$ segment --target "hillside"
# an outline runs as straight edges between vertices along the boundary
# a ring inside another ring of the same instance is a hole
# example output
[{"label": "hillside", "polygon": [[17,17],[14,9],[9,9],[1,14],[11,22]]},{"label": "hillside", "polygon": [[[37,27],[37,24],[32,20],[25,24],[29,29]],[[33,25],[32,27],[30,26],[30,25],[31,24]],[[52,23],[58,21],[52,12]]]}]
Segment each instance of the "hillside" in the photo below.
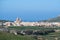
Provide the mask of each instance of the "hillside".
[{"label": "hillside", "polygon": [[0,20],[0,22],[4,22],[2,23],[7,22],[12,22],[14,21],[4,20]]},{"label": "hillside", "polygon": [[60,16],[57,16],[57,17],[46,20],[43,20],[43,22],[60,22]]}]

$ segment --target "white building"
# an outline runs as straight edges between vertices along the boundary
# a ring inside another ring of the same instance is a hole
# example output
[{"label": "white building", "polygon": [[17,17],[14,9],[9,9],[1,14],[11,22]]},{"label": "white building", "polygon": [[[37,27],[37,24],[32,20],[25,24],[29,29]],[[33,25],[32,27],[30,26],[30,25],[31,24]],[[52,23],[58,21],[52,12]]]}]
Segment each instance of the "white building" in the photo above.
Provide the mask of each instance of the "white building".
[{"label": "white building", "polygon": [[4,25],[9,26],[36,26],[37,24],[37,22],[22,22],[22,20],[18,18],[17,17],[16,21],[12,22],[8,22],[4,23]]},{"label": "white building", "polygon": [[17,18],[16,21],[12,22],[8,22],[4,23],[4,25],[9,26],[47,26],[48,27],[53,25],[60,26],[60,22],[23,22],[21,19]]}]

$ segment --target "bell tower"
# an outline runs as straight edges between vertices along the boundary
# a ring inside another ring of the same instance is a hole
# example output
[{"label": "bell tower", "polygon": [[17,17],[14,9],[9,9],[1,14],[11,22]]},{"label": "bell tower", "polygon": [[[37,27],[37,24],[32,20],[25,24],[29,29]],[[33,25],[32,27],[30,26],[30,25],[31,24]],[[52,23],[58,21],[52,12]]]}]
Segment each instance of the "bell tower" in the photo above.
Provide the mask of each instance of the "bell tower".
[{"label": "bell tower", "polygon": [[15,23],[21,23],[22,22],[21,19],[20,20],[17,16]]}]

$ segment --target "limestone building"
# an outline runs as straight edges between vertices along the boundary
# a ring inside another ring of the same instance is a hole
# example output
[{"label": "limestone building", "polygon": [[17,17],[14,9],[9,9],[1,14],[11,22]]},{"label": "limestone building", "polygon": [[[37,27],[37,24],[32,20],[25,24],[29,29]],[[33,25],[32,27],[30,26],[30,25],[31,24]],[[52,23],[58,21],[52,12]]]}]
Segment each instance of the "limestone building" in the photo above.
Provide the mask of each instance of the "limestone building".
[{"label": "limestone building", "polygon": [[48,27],[53,25],[60,26],[60,22],[23,22],[21,19],[17,18],[16,19],[14,22],[8,22],[4,23],[4,25],[9,26],[44,26]]},{"label": "limestone building", "polygon": [[9,22],[3,23],[7,26],[36,26],[36,22],[23,22],[21,19],[17,18],[16,17],[16,21],[12,22]]}]

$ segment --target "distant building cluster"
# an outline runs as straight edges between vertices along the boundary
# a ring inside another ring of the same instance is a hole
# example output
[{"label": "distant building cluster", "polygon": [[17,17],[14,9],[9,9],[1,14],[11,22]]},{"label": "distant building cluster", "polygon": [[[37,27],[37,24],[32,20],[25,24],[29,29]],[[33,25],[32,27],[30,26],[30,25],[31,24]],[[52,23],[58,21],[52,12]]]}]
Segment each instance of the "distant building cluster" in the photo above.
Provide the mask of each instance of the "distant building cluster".
[{"label": "distant building cluster", "polygon": [[23,22],[21,19],[17,18],[16,21],[12,22],[5,22],[4,25],[9,26],[46,26],[44,27],[51,26],[60,26],[60,22]]}]

